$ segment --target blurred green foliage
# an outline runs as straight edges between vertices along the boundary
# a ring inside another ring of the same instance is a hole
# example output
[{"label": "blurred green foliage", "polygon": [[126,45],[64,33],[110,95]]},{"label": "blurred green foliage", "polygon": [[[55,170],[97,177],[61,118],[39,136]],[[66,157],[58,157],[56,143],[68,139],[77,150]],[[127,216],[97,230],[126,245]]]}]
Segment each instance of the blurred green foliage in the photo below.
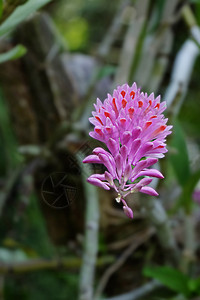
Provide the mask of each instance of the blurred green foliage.
[{"label": "blurred green foliage", "polygon": [[159,281],[164,285],[172,290],[177,293],[180,294],[184,295],[186,298],[183,299],[190,299],[195,296],[199,296],[200,294],[200,277],[195,279],[192,279],[178,270],[168,266],[152,266],[150,267],[145,267],[143,270],[144,275],[158,280]]},{"label": "blurred green foliage", "polygon": [[17,146],[17,142],[12,129],[11,121],[7,106],[1,90],[0,91],[0,158],[1,156],[0,163],[0,176],[2,177],[11,173],[21,161],[21,158],[17,151],[16,152]]},{"label": "blurred green foliage", "polygon": [[[40,209],[37,197],[33,193],[29,198],[27,203],[20,203],[20,196],[17,202],[26,206],[21,210],[19,205],[16,211],[12,208],[6,218],[9,223],[12,216],[12,225],[14,229],[10,234],[6,230],[10,229],[11,223],[2,225],[3,217],[1,221],[1,229],[5,228],[1,233],[0,261],[7,262],[16,262],[25,261],[30,258],[43,257],[50,258],[58,254],[49,239],[43,216]],[[40,299],[42,300],[55,298],[54,295],[58,295],[56,299],[66,299],[67,294],[71,300],[76,298],[77,282],[77,275],[63,271],[53,272],[42,271],[31,274],[13,275],[7,275],[5,282],[4,293],[5,299]],[[22,157],[18,151],[18,145],[15,137],[13,133],[12,123],[2,91],[0,89],[0,178],[4,178],[13,174],[23,161]],[[26,3],[16,8],[14,12],[0,25],[0,36],[3,37],[8,34],[20,23],[33,13],[52,0],[30,0]],[[22,45],[18,45],[9,51],[0,55],[0,64],[10,60],[17,59],[26,53],[26,49]],[[1,206],[6,196],[3,190],[0,194]],[[3,13],[3,1],[0,1],[0,18]],[[83,22],[80,28],[76,28],[77,32],[83,26]]]},{"label": "blurred green foliage", "polygon": [[[31,258],[43,257],[51,259],[53,257],[59,254],[54,246],[53,247],[48,235],[44,221],[44,219],[40,209],[37,197],[33,194],[30,198],[30,201],[24,212],[19,215],[15,221],[14,228],[15,228],[10,238],[7,236],[2,242],[2,246],[4,246],[4,253],[0,251],[0,260],[7,261],[6,256],[6,251],[10,263],[9,254],[14,262],[25,261]],[[9,300],[18,298],[17,299],[27,300],[38,299],[44,300],[51,299],[66,299],[66,294],[71,299],[76,299],[77,295],[77,289],[78,279],[77,274],[66,271],[63,271],[59,270],[51,271],[37,271],[36,273],[12,274],[6,276],[5,293],[5,299]]]},{"label": "blurred green foliage", "polygon": [[57,23],[58,28],[62,34],[62,35],[66,42],[68,47],[71,51],[83,50],[87,47],[88,41],[88,25],[87,21],[83,18],[79,17],[75,18],[73,18],[68,21],[66,25],[59,17]]},{"label": "blurred green foliage", "polygon": [[[21,5],[20,6],[21,2],[9,3],[4,3],[8,5],[7,6],[5,5],[6,9],[12,12],[8,13],[8,17],[3,22],[0,26],[0,36],[1,38],[8,34],[13,30],[15,29],[17,25],[26,20],[26,18],[36,11],[44,5],[53,0],[30,0],[25,3],[25,4]],[[22,45],[17,45],[12,49],[5,53],[0,54],[0,64],[5,62],[11,60],[17,59],[23,56],[26,52],[26,48]],[[4,12],[4,5],[3,1],[0,0],[0,20]],[[12,9],[13,3],[15,8],[13,12],[12,11]],[[9,6],[10,4],[11,8]]]},{"label": "blurred green foliage", "polygon": [[98,44],[103,38],[107,28],[110,24],[112,20],[114,12],[118,5],[119,1],[112,2],[104,0],[99,1],[91,0],[82,1],[80,0],[69,1],[61,0],[59,5],[55,4],[55,8],[52,12],[55,22],[57,26],[65,40],[68,46],[69,50],[74,51],[81,51],[86,52],[91,51],[91,47],[95,47],[97,42]]},{"label": "blurred green foliage", "polygon": [[43,271],[39,272],[30,274],[13,276],[7,276],[6,280],[5,291],[5,295],[6,299],[11,300],[15,299],[26,300],[47,300],[54,299],[58,300],[73,299],[77,299],[77,274],[71,274],[65,271],[55,271],[57,272],[51,271]]},{"label": "blurred green foliage", "polygon": [[[5,231],[1,230],[1,237],[0,260],[5,261],[12,260],[17,261],[40,257],[52,258],[59,255],[59,249],[53,246],[48,234],[44,218],[41,212],[39,201],[35,194],[31,193],[26,202],[22,201],[19,194],[17,200],[22,206],[16,206],[10,201],[8,207],[10,214],[6,215],[12,230],[7,230],[7,223],[1,224]],[[200,171],[193,172],[189,165],[188,138],[193,139],[200,145],[200,138],[199,134],[200,126],[199,110],[200,104],[199,74],[200,66],[200,58],[198,58],[186,98],[174,126],[174,134],[171,139],[169,160],[171,164],[167,166],[169,175],[167,185],[176,180],[182,188],[182,192],[175,209],[183,208],[186,213],[190,212],[193,205],[192,196],[193,191],[200,177]],[[68,45],[70,51],[81,51],[88,54],[92,53],[102,40],[108,27],[111,23],[119,1],[95,0],[71,0],[54,2],[49,10],[53,16],[57,26]],[[56,299],[77,299],[78,274],[57,270],[55,271],[40,271],[33,273],[16,275],[10,274],[5,277],[5,299],[37,300]],[[19,167],[23,167],[23,158],[19,155],[17,142],[13,133],[12,122],[2,91],[0,92],[0,176],[3,181]],[[154,267],[144,269],[145,276],[158,279],[167,287],[177,293],[181,293],[188,297],[199,294],[200,285],[199,278],[193,279],[170,267]],[[51,0],[30,0],[25,4],[19,7],[0,27],[0,35],[9,34],[15,27],[32,13]],[[166,76],[162,86],[166,87],[169,81],[171,66],[178,51],[185,40],[187,31],[186,26],[182,23],[172,29],[177,32]],[[17,46],[9,52],[0,55],[0,62],[18,58],[26,52],[23,46]],[[153,1],[153,6],[156,8],[152,28],[152,32],[157,26],[162,12],[164,1]],[[99,69],[98,80],[115,74],[116,66],[108,64]],[[105,254],[109,251],[103,233],[100,233],[99,250],[101,254]],[[191,0],[197,19],[200,25],[200,0]],[[139,62],[140,54],[143,44],[138,45],[138,55],[132,70],[132,76],[134,73],[134,69]],[[0,16],[2,13],[2,2],[0,0]],[[116,45],[120,46],[120,36]],[[145,37],[145,27],[142,33]],[[121,233],[124,238],[123,228]],[[10,223],[10,215],[13,223]]]}]

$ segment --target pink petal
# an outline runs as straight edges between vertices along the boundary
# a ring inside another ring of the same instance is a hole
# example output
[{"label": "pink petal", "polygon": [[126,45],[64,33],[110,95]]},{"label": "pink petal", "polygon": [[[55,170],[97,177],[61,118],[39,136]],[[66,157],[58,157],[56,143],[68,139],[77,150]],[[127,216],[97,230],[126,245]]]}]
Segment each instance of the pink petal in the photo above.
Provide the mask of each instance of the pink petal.
[{"label": "pink petal", "polygon": [[131,174],[132,177],[139,172],[145,168],[147,164],[147,160],[142,160],[138,162],[132,171],[132,176]]},{"label": "pink petal", "polygon": [[96,178],[100,180],[105,180],[105,174],[93,174],[88,178]]},{"label": "pink petal", "polygon": [[151,142],[147,142],[146,144],[142,145],[138,151],[138,152],[134,160],[134,162],[136,162],[141,159],[141,158],[145,156],[145,154],[153,148],[153,143]]},{"label": "pink petal", "polygon": [[132,130],[132,139],[134,140],[139,137],[139,136],[142,131],[141,127],[138,126],[136,127]]},{"label": "pink petal", "polygon": [[122,159],[122,166],[123,172],[126,166],[127,158],[128,148],[124,145],[123,145],[120,150],[121,155]]},{"label": "pink petal", "polygon": [[113,178],[111,174],[109,172],[105,171],[105,180],[107,180],[110,185],[113,185]]},{"label": "pink petal", "polygon": [[116,158],[116,165],[117,173],[120,180],[122,173],[123,168],[122,170],[123,166],[123,160],[121,155],[119,153]]},{"label": "pink petal", "polygon": [[152,178],[144,178],[142,179],[136,184],[135,189],[137,189],[141,191],[141,188],[147,185],[152,182]]},{"label": "pink petal", "polygon": [[101,164],[102,163],[98,156],[96,155],[90,155],[86,157],[83,161],[83,163],[100,163]]},{"label": "pink petal", "polygon": [[162,179],[165,177],[162,174],[162,173],[155,169],[147,169],[145,170],[144,170],[135,175],[132,179],[132,181],[136,180],[138,177],[145,176],[157,177],[158,178]]},{"label": "pink petal", "polygon": [[132,172],[132,168],[131,165],[127,165],[124,172],[124,181],[126,182],[129,178]]},{"label": "pink petal", "polygon": [[97,156],[99,156],[99,158],[101,161],[106,167],[113,177],[114,175],[115,177],[115,167],[114,163],[113,166],[109,159],[105,154],[101,154],[101,153]]},{"label": "pink petal", "polygon": [[110,153],[108,152],[104,149],[100,147],[98,147],[94,149],[93,152],[96,156],[97,155],[101,153],[101,154],[105,154],[106,156],[110,156]]},{"label": "pink petal", "polygon": [[158,196],[159,194],[151,187],[147,187],[146,185],[144,188],[143,186],[140,190],[140,192],[153,196]]},{"label": "pink petal", "polygon": [[129,131],[125,131],[122,136],[122,143],[123,145],[127,145],[131,138],[131,132]]},{"label": "pink petal", "polygon": [[133,219],[133,211],[131,210],[132,209],[127,206],[123,206],[123,209],[126,216],[132,219]]},{"label": "pink petal", "polygon": [[93,132],[89,132],[89,135],[93,138],[98,140],[102,142],[104,141],[104,135],[100,135],[95,132],[91,131]]},{"label": "pink petal", "polygon": [[130,150],[128,161],[131,163],[132,163],[133,159],[135,156],[138,150],[141,145],[141,139],[137,138],[139,139],[135,139],[132,144]]},{"label": "pink petal", "polygon": [[109,190],[111,189],[107,186],[109,185],[107,185],[100,180],[96,178],[90,177],[87,179],[88,183],[92,184],[96,186],[104,188],[105,190]]},{"label": "pink petal", "polygon": [[107,144],[108,148],[111,152],[114,157],[119,153],[119,143],[117,143],[114,139],[110,138],[109,139]]},{"label": "pink petal", "polygon": [[154,158],[147,158],[146,161],[147,162],[146,167],[147,168],[155,164],[156,162],[157,164],[158,159]]},{"label": "pink petal", "polygon": [[161,179],[165,178],[164,177],[161,172],[156,169],[148,169],[150,170],[145,170],[140,172],[140,176],[147,176],[156,177]]}]

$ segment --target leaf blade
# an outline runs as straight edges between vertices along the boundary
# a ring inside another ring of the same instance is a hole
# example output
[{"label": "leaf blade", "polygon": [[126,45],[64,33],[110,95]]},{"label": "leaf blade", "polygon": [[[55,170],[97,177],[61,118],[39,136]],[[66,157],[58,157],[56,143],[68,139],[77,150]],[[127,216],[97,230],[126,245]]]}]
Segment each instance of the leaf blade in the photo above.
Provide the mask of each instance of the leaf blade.
[{"label": "leaf blade", "polygon": [[53,0],[29,0],[29,1],[22,5],[18,6],[12,14],[1,24],[0,29],[0,36],[2,36],[9,33],[11,31],[16,28],[17,25],[22,22],[33,13],[35,12],[43,6],[48,3],[52,1]]},{"label": "leaf blade", "polygon": [[24,46],[19,44],[19,45],[16,46],[10,50],[4,53],[1,53],[0,56],[0,63],[2,63],[6,62],[10,60],[14,60],[19,58],[26,54],[27,51],[25,47]]},{"label": "leaf blade", "polygon": [[143,269],[143,273],[145,276],[153,278],[158,280],[173,291],[184,294],[184,295],[189,296],[190,294],[190,290],[188,286],[188,280],[189,280],[187,276],[179,271],[167,266],[159,267],[154,267],[156,266],[152,267],[146,267]]}]

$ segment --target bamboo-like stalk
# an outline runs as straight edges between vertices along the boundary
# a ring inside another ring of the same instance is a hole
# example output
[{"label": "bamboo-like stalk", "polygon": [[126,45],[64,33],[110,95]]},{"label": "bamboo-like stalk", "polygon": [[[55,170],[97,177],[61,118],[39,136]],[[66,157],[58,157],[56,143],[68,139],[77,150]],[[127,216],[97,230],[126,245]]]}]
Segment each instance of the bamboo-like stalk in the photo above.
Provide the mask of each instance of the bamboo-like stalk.
[{"label": "bamboo-like stalk", "polygon": [[139,0],[135,3],[134,7],[130,21],[130,24],[125,37],[122,50],[121,53],[119,64],[116,74],[113,86],[115,87],[128,81],[132,63],[134,59],[136,51],[136,47],[142,31],[143,29],[144,24],[147,17],[148,8],[149,4],[149,0],[139,1]]},{"label": "bamboo-like stalk", "polygon": [[105,59],[110,51],[111,47],[119,33],[121,29],[122,25],[123,17],[123,13],[126,7],[130,4],[130,0],[121,0],[117,11],[115,16],[114,17],[110,27],[106,33],[106,34],[99,47],[97,52],[97,56],[101,59]]},{"label": "bamboo-like stalk", "polygon": [[[199,54],[199,49],[195,42],[189,39],[185,41],[178,53],[175,60],[174,65],[172,72],[170,84],[169,85],[164,96],[164,100],[167,102],[167,106],[170,107],[170,112],[173,116],[177,115],[179,111],[187,92],[188,86],[191,76],[194,65],[196,59]],[[200,29],[199,34],[200,36]]]},{"label": "bamboo-like stalk", "polygon": [[[198,44],[200,44],[200,28],[195,25],[190,28],[190,32],[192,36],[195,41],[191,39],[186,40],[179,51],[177,55],[175,60],[169,85],[164,96],[164,99],[167,103],[168,107],[170,107],[170,111],[173,116],[177,115],[183,102],[184,98],[186,95],[189,83],[195,62],[197,58],[200,53],[200,50]],[[186,23],[191,25],[191,16],[192,12],[188,7],[183,9],[183,18],[185,19]],[[194,22],[194,18],[193,16],[192,22]]]},{"label": "bamboo-like stalk", "polygon": [[99,218],[99,208],[97,190],[93,185],[89,184],[86,180],[91,174],[90,165],[83,165],[82,161],[84,157],[81,155],[77,156],[81,166],[83,182],[84,183],[86,199],[86,205],[85,228],[84,249],[83,256],[83,260],[80,274],[79,293],[79,300],[93,300],[93,294],[94,276],[97,256],[98,248],[98,240]]},{"label": "bamboo-like stalk", "polygon": [[[172,1],[166,0],[163,6],[163,10],[158,21],[158,24],[154,30],[152,30],[153,25],[156,12],[158,6],[156,6],[148,25],[146,31],[146,35],[143,43],[143,47],[142,52],[138,66],[134,72],[132,71],[131,77],[132,79],[134,74],[134,80],[147,91],[156,91],[151,87],[151,82],[158,88],[159,84],[161,81],[167,66],[167,56],[162,56],[162,52],[168,55],[171,50],[173,39],[173,35],[170,28],[175,8],[179,0]],[[165,48],[167,42],[167,52]],[[157,75],[157,69],[159,70]]]},{"label": "bamboo-like stalk", "polygon": [[152,68],[151,75],[147,83],[146,82],[147,88],[147,90],[151,90],[152,91],[156,94],[159,88],[169,62],[169,55],[170,55],[173,43],[173,35],[171,30],[169,29],[164,32],[162,42],[160,46],[159,52],[157,57]]}]

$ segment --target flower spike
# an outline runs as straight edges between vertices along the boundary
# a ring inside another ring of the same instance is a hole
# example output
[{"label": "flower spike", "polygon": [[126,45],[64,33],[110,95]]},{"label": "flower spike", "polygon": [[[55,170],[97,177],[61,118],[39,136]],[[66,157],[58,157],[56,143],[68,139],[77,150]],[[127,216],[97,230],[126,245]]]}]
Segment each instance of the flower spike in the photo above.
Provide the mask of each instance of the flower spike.
[{"label": "flower spike", "polygon": [[107,190],[114,188],[117,194],[116,201],[122,203],[124,212],[129,218],[133,218],[133,212],[128,206],[124,198],[131,193],[139,192],[154,196],[159,194],[151,187],[147,185],[152,181],[152,177],[165,178],[158,170],[149,168],[157,162],[158,158],[162,158],[167,151],[165,142],[166,136],[170,134],[172,126],[166,126],[167,120],[162,113],[166,108],[166,102],[160,103],[160,96],[155,98],[153,93],[148,96],[147,93],[142,93],[135,83],[130,87],[127,83],[114,90],[113,95],[108,94],[103,103],[98,99],[96,104],[94,104],[95,109],[92,113],[93,117],[88,119],[94,126],[94,130],[89,133],[91,137],[100,141],[106,144],[107,150],[100,147],[94,149],[92,154],[87,157],[82,161],[85,163],[99,163],[104,165],[107,169],[104,174],[93,174],[88,178],[88,182],[92,184]]}]

